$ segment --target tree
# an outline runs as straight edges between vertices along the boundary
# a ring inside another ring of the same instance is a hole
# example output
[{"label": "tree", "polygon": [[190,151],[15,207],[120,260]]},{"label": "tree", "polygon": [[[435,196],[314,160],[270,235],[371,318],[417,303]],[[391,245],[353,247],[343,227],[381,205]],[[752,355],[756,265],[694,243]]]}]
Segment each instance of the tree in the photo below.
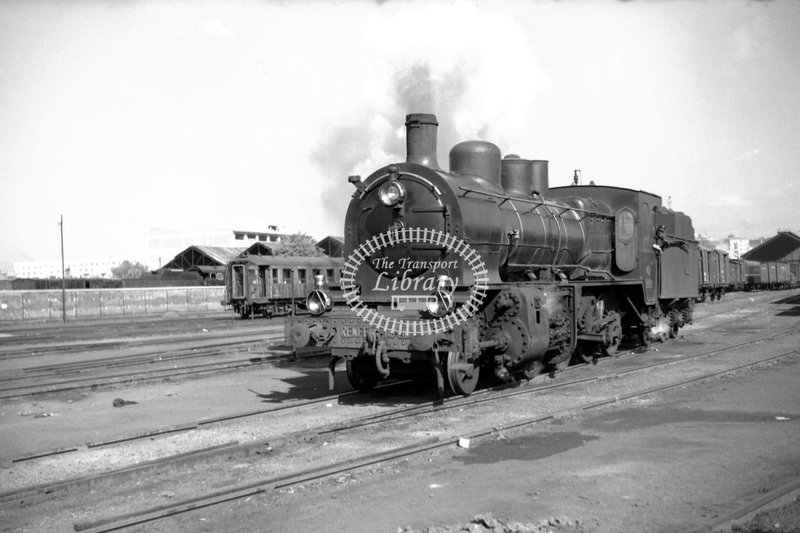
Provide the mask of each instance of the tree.
[{"label": "tree", "polygon": [[314,239],[310,236],[304,233],[296,233],[298,234],[289,235],[283,238],[276,249],[274,251],[274,255],[291,256],[320,256],[324,255],[323,251],[317,247]]},{"label": "tree", "polygon": [[110,268],[114,278],[129,279],[134,279],[146,276],[149,272],[147,266],[135,261],[124,260],[119,266]]}]

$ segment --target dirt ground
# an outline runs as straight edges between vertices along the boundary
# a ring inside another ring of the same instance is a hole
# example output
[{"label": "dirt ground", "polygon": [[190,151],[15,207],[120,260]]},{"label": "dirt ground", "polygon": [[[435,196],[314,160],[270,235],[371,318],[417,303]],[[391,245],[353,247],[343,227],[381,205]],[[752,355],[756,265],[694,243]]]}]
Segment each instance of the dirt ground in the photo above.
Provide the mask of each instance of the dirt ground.
[{"label": "dirt ground", "polygon": [[[459,531],[560,532],[694,531],[800,477],[800,355],[758,368],[543,423],[471,442],[468,447],[453,447],[393,464],[381,464],[358,472],[208,508],[131,529],[141,531],[235,531],[455,532]],[[96,391],[81,399],[52,398],[31,407],[22,403],[6,404],[0,420],[3,429],[28,434],[28,438],[10,438],[7,430],[1,440],[21,451],[28,439],[45,438],[36,448],[50,448],[68,432],[53,431],[47,439],[34,425],[52,424],[51,429],[70,427],[88,441],[108,434],[133,432],[147,426],[147,415],[165,425],[190,417],[212,416],[236,408],[293,397],[326,384],[324,369],[312,366],[178,383],[162,383],[129,390]],[[727,334],[787,329],[800,323],[800,299],[796,298],[778,306],[743,295],[699,307],[697,324],[686,329],[684,338],[664,349],[680,352],[682,345],[725,345]],[[800,504],[759,518],[741,531],[800,531]],[[144,412],[113,409],[110,401],[115,397],[136,398]],[[61,415],[37,419],[19,414],[28,408]],[[788,350],[800,348],[799,335],[775,341]],[[84,420],[95,408],[100,415],[93,425]],[[713,335],[706,333],[712,324],[728,324]],[[72,523],[59,522],[66,532]]]},{"label": "dirt ground", "polygon": [[[572,532],[651,532],[701,531],[721,517],[800,477],[800,355],[775,363],[591,411],[470,443],[468,448],[451,448],[396,464],[381,465],[353,474],[272,493],[186,515],[143,531],[224,531],[473,532],[491,531]],[[744,312],[749,299],[720,302],[713,320],[729,324],[729,329],[759,332],[771,327],[786,328],[799,323],[794,299],[780,309],[770,304]],[[742,531],[800,531],[800,507],[797,503],[735,528]],[[702,334],[712,319],[693,330],[681,342],[722,344],[727,333]],[[781,341],[787,349],[799,348],[797,334]],[[680,350],[680,342],[668,349]]]},{"label": "dirt ground", "polygon": [[[693,531],[744,504],[800,476],[800,359],[786,362],[608,408],[593,415],[559,419],[527,431],[473,443],[468,449],[457,448],[394,465],[388,465],[313,485],[296,488],[185,516],[155,528],[162,531],[333,531],[362,532],[431,531],[571,531],[600,532],[641,531]],[[503,528],[489,528],[476,514],[496,520]],[[795,521],[788,531],[800,531],[800,522]]]}]

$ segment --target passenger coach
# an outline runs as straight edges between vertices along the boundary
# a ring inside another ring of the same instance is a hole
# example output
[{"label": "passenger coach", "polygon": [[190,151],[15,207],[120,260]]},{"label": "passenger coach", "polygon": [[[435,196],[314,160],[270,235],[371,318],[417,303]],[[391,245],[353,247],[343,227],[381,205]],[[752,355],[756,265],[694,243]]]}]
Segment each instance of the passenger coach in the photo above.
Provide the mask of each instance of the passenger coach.
[{"label": "passenger coach", "polygon": [[264,316],[268,318],[274,315],[291,313],[293,309],[304,309],[307,294],[316,288],[339,284],[342,259],[323,256],[302,257],[291,256],[251,255],[237,258],[229,262],[226,268],[226,299],[222,303],[229,306],[242,317]]}]

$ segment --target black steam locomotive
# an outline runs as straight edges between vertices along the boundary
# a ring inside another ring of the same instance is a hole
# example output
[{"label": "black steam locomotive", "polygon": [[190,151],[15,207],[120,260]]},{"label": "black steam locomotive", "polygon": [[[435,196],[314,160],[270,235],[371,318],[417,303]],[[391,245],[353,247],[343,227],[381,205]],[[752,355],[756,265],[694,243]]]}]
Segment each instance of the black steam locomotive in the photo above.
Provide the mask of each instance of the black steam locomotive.
[{"label": "black steam locomotive", "polygon": [[367,391],[389,376],[435,375],[438,393],[471,394],[481,374],[491,373],[498,379],[530,378],[545,370],[566,365],[574,358],[590,359],[615,353],[626,334],[643,343],[674,335],[692,319],[693,302],[698,296],[698,250],[690,217],[663,207],[659,196],[643,191],[591,184],[549,188],[547,162],[502,154],[496,145],[482,141],[459,142],[450,152],[450,171],[441,170],[437,162],[437,119],[428,113],[407,115],[407,160],[380,168],[363,181],[355,175],[348,179],[356,187],[345,221],[345,261],[339,288],[320,285],[308,294],[306,305],[313,315],[287,319],[286,338],[299,351],[307,347],[328,347],[332,350],[331,381],[336,361],[345,357],[348,377],[354,387]]}]

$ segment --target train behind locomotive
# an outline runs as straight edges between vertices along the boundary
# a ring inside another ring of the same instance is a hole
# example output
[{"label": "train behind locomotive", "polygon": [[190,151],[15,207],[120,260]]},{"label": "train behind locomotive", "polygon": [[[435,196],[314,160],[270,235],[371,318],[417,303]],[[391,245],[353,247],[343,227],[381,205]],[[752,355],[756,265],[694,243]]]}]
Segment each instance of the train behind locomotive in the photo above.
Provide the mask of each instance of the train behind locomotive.
[{"label": "train behind locomotive", "polygon": [[231,308],[243,318],[252,318],[258,316],[269,317],[288,314],[305,307],[306,295],[317,287],[338,284],[343,259],[324,256],[284,256],[262,255],[244,255],[231,260],[226,266],[225,280],[226,284],[225,299],[220,303]]},{"label": "train behind locomotive", "polygon": [[797,286],[800,274],[792,264],[786,261],[757,261],[729,258],[728,252],[700,245],[700,259],[698,264],[700,284],[700,294],[699,301],[704,301],[709,297],[712,301],[722,297],[726,292],[735,291],[770,290],[780,290]]},{"label": "train behind locomotive", "polygon": [[435,374],[438,392],[472,393],[480,375],[489,373],[499,380],[533,376],[547,369],[566,365],[574,357],[589,359],[614,353],[626,334],[644,343],[675,333],[692,320],[693,303],[699,294],[699,249],[690,217],[662,206],[661,196],[645,191],[593,184],[549,187],[548,161],[525,159],[515,155],[502,156],[499,147],[487,141],[463,141],[449,151],[449,172],[440,168],[437,161],[437,120],[433,114],[411,114],[406,119],[407,159],[375,170],[368,178],[349,177],[355,188],[345,219],[345,260],[340,289],[318,288],[307,296],[312,316],[287,319],[286,338],[299,351],[310,346],[330,348],[334,360],[344,357],[351,385],[364,391],[390,376]]}]

